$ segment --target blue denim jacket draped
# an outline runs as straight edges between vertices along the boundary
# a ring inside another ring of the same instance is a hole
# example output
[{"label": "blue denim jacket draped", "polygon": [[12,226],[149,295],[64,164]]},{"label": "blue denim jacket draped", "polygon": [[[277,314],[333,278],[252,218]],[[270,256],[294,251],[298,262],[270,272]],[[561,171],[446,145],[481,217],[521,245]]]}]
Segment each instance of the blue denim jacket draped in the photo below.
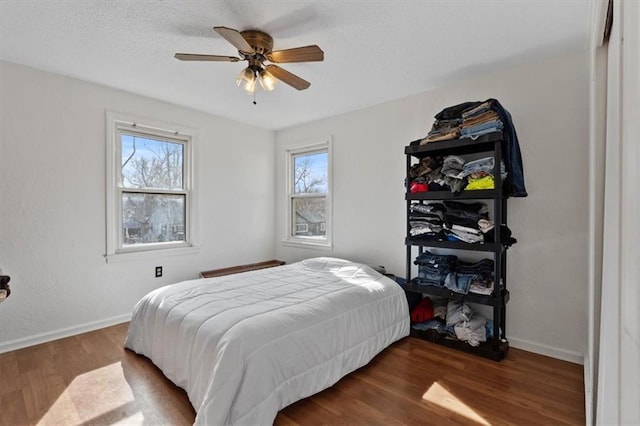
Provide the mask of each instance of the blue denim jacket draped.
[{"label": "blue denim jacket draped", "polygon": [[503,133],[504,139],[501,144],[503,159],[507,169],[507,177],[503,186],[505,195],[516,197],[524,197],[528,196],[525,186],[522,160],[518,138],[510,113],[502,106],[498,100],[491,98],[486,101],[491,103],[493,108],[498,114],[504,125]]}]

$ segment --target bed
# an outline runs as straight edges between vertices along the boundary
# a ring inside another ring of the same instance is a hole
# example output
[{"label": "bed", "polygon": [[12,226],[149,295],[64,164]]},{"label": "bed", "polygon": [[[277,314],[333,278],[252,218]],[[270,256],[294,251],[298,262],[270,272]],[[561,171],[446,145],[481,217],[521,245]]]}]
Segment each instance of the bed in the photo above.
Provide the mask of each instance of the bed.
[{"label": "bed", "polygon": [[393,280],[374,271],[371,267],[341,259],[324,257],[306,260],[279,267],[214,278],[186,281],[154,290],[136,304],[125,344],[126,348],[151,359],[173,383],[185,390],[197,414],[195,425],[242,424],[272,424],[279,410],[296,401],[330,387],[345,375],[365,365],[391,343],[409,334],[409,314],[405,293]]}]

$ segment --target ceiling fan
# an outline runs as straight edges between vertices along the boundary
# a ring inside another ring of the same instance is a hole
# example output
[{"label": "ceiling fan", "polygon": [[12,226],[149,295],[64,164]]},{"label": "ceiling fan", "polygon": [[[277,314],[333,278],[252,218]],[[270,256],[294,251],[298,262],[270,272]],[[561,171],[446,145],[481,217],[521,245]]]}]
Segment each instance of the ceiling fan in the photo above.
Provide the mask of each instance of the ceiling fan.
[{"label": "ceiling fan", "polygon": [[241,60],[246,60],[248,65],[237,78],[236,82],[238,86],[250,93],[255,93],[256,87],[258,81],[264,90],[270,91],[275,88],[276,78],[298,90],[303,90],[311,86],[309,82],[286,70],[274,64],[265,64],[265,61],[276,63],[311,62],[324,60],[324,52],[316,45],[312,45],[283,50],[273,51],[273,38],[268,34],[258,30],[238,31],[234,29],[221,26],[212,28],[230,43],[237,48],[240,57],[202,54],[176,53],[175,58],[184,61],[210,61],[237,62]]}]

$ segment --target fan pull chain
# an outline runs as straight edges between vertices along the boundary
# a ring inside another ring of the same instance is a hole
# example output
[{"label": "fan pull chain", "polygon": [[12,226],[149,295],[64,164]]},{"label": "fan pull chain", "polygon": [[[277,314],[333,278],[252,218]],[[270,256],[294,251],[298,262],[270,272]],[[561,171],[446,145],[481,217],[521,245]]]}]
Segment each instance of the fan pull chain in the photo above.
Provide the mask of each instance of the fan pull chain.
[{"label": "fan pull chain", "polygon": [[256,98],[256,94],[257,90],[254,90],[253,93],[253,104],[256,105],[257,105]]}]

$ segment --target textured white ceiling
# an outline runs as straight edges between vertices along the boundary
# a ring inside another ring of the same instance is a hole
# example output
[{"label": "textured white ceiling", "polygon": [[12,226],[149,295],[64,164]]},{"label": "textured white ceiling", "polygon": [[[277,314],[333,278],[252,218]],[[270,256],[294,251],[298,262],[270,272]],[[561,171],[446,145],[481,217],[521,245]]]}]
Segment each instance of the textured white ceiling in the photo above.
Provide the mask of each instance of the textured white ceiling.
[{"label": "textured white ceiling", "polygon": [[[470,75],[572,49],[586,48],[590,3],[586,0],[564,0],[336,1],[283,1],[89,0],[0,0],[0,59],[148,96],[269,129],[279,129],[421,92]],[[214,26],[226,26],[240,30],[259,29],[273,35],[276,50],[312,44],[318,44],[325,52],[325,61],[320,63],[283,64],[284,68],[311,82],[311,88],[300,92],[282,83],[272,93],[258,92],[257,105],[253,105],[251,97],[235,86],[235,78],[246,63],[181,62],[173,58],[175,52],[238,55],[233,46],[210,29]]]}]

